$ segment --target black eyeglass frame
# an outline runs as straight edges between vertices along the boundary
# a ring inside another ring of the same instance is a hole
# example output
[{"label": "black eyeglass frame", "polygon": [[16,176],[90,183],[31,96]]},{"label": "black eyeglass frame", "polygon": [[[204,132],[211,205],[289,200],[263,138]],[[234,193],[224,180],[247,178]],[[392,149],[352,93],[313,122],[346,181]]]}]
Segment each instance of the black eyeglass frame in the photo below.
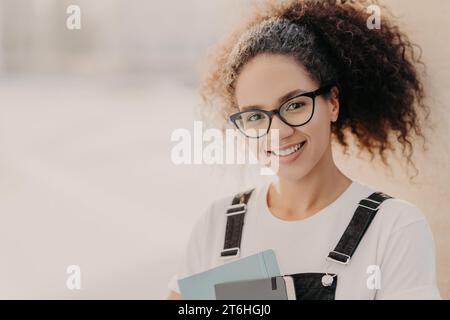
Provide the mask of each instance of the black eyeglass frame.
[{"label": "black eyeglass frame", "polygon": [[[307,124],[313,117],[315,109],[315,98],[329,91],[333,87],[337,85],[333,83],[329,83],[322,86],[315,91],[302,93],[290,98],[281,104],[278,108],[268,111],[256,108],[238,112],[233,114],[229,116],[229,120],[234,124],[239,131],[249,138],[255,138],[257,139],[267,135],[270,130],[272,119],[274,115],[278,115],[278,116],[282,122],[292,127],[299,127]],[[301,124],[297,125],[292,125],[281,116],[280,112],[281,108],[293,100],[303,96],[310,97],[313,102],[313,108],[310,116],[308,120]],[[267,130],[265,133],[257,137],[249,136],[242,130],[241,130],[236,122],[240,115],[245,113],[252,112],[256,112],[254,111],[262,112],[269,117],[269,122]]]}]

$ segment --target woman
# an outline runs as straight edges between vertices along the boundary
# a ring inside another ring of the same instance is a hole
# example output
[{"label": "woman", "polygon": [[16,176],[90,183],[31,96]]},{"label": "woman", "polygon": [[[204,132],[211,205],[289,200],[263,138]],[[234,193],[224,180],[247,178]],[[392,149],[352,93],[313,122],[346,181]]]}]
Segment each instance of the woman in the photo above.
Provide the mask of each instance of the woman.
[{"label": "woman", "polygon": [[[340,1],[297,1],[265,6],[267,10],[257,10],[247,23],[218,47],[213,66],[205,81],[202,94],[207,103],[219,101],[221,110],[248,139],[257,139],[259,152],[273,160],[279,160],[278,181],[253,190],[213,202],[196,224],[187,247],[186,257],[178,275],[171,278],[169,298],[179,298],[178,278],[197,273],[227,262],[226,258],[240,258],[268,249],[275,251],[283,275],[299,275],[298,286],[307,284],[306,292],[296,287],[297,299],[440,299],[435,277],[435,258],[433,237],[423,213],[413,204],[382,193],[343,174],[333,161],[331,144],[332,138],[346,149],[349,137],[361,151],[368,151],[372,156],[379,155],[386,165],[386,152],[395,146],[391,138],[396,138],[408,163],[412,164],[412,138],[423,136],[418,118],[421,112],[427,116],[428,110],[424,102],[424,92],[417,67],[420,62],[415,58],[413,44],[387,18],[384,8],[380,29],[368,29],[368,2]],[[246,203],[245,221],[231,249],[226,240],[227,211],[232,203]],[[274,130],[278,131],[278,141],[270,141]]]}]

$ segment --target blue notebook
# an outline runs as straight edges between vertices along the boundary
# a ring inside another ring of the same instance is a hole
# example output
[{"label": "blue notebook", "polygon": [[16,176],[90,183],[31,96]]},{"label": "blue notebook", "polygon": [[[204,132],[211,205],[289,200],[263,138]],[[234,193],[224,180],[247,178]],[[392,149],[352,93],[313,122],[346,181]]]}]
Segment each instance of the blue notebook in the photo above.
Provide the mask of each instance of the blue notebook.
[{"label": "blue notebook", "polygon": [[215,289],[215,285],[220,283],[244,280],[250,280],[280,276],[280,272],[274,251],[269,249],[250,256],[245,257],[188,277],[178,280],[181,296],[182,299],[193,300],[216,300]]}]

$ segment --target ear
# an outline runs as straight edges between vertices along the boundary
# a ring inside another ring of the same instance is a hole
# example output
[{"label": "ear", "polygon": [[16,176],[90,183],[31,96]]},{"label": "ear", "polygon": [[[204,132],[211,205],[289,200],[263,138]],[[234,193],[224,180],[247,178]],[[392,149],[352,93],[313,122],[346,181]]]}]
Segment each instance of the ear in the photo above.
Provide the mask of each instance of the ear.
[{"label": "ear", "polygon": [[330,89],[329,103],[330,107],[330,116],[331,122],[336,122],[338,118],[340,105],[339,102],[339,92],[338,88],[335,86]]}]

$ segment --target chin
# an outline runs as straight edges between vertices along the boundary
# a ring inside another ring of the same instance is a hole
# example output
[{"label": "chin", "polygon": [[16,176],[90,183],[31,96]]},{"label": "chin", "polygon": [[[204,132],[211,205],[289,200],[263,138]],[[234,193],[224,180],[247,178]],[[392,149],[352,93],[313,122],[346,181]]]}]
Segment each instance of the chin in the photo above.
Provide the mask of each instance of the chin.
[{"label": "chin", "polygon": [[311,171],[309,167],[307,169],[303,164],[301,165],[280,165],[279,169],[278,170],[277,175],[279,179],[297,181],[303,178],[304,177]]}]

